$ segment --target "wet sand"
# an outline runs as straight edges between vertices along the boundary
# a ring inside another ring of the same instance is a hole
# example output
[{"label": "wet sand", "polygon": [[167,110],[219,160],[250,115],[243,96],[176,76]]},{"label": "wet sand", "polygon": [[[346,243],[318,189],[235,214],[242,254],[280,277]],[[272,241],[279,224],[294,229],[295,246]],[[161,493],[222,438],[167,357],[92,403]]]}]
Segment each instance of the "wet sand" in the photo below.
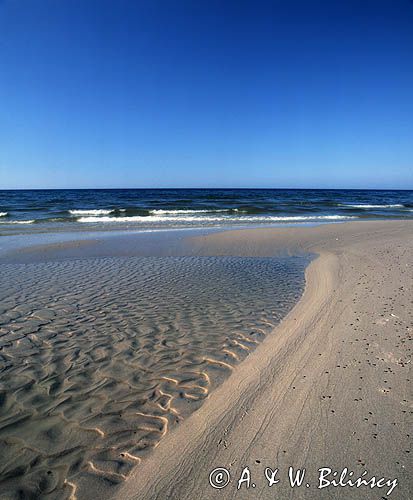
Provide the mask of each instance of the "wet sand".
[{"label": "wet sand", "polygon": [[[320,255],[306,270],[306,287],[303,297],[270,336],[234,370],[232,374],[185,423],[168,434],[148,459],[137,467],[129,480],[117,488],[116,499],[224,499],[269,498],[341,499],[412,498],[411,439],[412,418],[411,339],[413,324],[413,223],[409,221],[375,221],[350,223],[309,228],[262,229],[226,232],[193,240],[197,254],[263,256],[281,252],[312,251]],[[398,483],[391,496],[387,496],[388,487],[378,488],[332,487],[317,489],[319,467],[328,467],[340,472],[346,466],[357,476],[367,469],[369,477],[397,479]],[[309,487],[291,488],[287,479],[288,466],[306,467]],[[231,472],[231,482],[223,489],[213,489],[209,483],[209,474],[215,467],[225,467]],[[250,467],[255,488],[237,490],[237,482],[245,465]],[[265,467],[279,468],[280,482],[270,488],[264,474]]]},{"label": "wet sand", "polygon": [[[262,340],[297,302],[304,288],[304,270],[309,261],[307,257],[260,258],[183,256],[179,257],[139,257],[67,258],[66,252],[80,247],[64,243],[60,259],[49,261],[49,254],[38,254],[33,263],[1,263],[0,315],[0,498],[34,498],[49,499],[90,498],[95,489],[105,489],[100,498],[108,498],[113,492],[113,485],[125,481],[135,466],[139,466],[168,432],[201,406],[211,393]],[[51,246],[57,257],[59,247]]]}]

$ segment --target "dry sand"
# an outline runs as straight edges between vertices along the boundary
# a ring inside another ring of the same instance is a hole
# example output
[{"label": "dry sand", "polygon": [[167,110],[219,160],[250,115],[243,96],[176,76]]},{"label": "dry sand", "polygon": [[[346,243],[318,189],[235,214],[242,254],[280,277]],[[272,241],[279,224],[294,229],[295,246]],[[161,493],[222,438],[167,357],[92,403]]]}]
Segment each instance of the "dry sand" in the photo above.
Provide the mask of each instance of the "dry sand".
[{"label": "dry sand", "polygon": [[[199,238],[193,242],[199,254],[228,255],[272,255],[279,251],[313,251],[320,255],[306,270],[307,285],[302,299],[270,336],[237,367],[225,383],[212,393],[203,406],[182,424],[166,435],[154,452],[136,468],[131,478],[117,488],[116,497],[123,499],[200,499],[257,498],[364,499],[387,498],[388,487],[380,489],[332,487],[317,490],[318,468],[327,466],[339,472],[347,466],[358,475],[365,470],[379,478],[398,479],[398,484],[389,498],[411,499],[411,422],[412,408],[410,367],[413,302],[413,221],[378,221],[329,225],[312,228],[285,228],[232,231]],[[208,484],[209,472],[216,467],[226,467],[233,478],[226,488],[217,491]],[[291,488],[287,480],[288,466],[306,467],[309,487]],[[249,466],[256,487],[237,489],[236,482],[245,466]],[[270,488],[264,476],[264,467],[279,468],[280,483]],[[88,498],[103,498],[95,490]]]}]

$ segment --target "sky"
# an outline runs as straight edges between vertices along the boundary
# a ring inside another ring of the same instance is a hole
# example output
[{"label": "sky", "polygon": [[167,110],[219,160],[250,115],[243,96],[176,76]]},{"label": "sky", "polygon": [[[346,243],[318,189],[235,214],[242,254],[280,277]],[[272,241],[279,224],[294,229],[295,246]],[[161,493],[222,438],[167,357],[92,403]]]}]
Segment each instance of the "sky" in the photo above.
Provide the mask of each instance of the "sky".
[{"label": "sky", "polygon": [[152,0],[138,1],[110,0],[0,0],[0,189],[27,188],[214,187],[413,188],[413,0],[308,0],[236,1]]}]

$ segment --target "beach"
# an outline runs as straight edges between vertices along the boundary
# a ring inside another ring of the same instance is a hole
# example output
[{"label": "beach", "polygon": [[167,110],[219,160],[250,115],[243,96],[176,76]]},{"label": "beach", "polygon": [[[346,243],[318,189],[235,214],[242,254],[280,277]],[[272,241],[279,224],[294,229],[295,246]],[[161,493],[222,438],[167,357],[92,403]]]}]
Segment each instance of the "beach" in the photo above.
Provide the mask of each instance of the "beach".
[{"label": "beach", "polygon": [[0,1],[0,500],[413,500],[412,426],[413,240],[413,0],[371,1],[220,2]]},{"label": "beach", "polygon": [[26,1],[0,1],[0,500],[413,500],[412,436],[413,230],[413,0],[372,1],[218,2]]},{"label": "beach", "polygon": [[[177,241],[156,239],[150,243],[135,234],[103,239],[38,244],[3,257],[3,275],[9,282],[3,300],[9,323],[3,321],[1,426],[0,438],[7,453],[3,456],[0,487],[5,499],[31,493],[39,498],[201,499],[218,498],[383,498],[411,498],[411,368],[413,220],[351,222],[310,227],[273,227],[181,235]],[[289,467],[306,470],[304,485],[291,487],[288,476]],[[383,479],[373,488],[349,484],[366,470],[365,478]],[[34,312],[29,307],[37,301],[48,305]],[[322,467],[327,477],[318,489]],[[342,476],[341,483],[335,487],[332,480]]]},{"label": "beach", "polygon": [[[398,479],[398,486],[391,492],[392,498],[411,499],[411,384],[412,278],[413,224],[409,221],[351,223],[304,229],[265,229],[221,233],[196,241],[200,253],[212,252],[225,254],[266,255],[276,248],[317,252],[319,256],[306,271],[307,284],[303,297],[272,335],[263,342],[183,425],[167,435],[152,455],[117,492],[116,498],[203,498],[387,498],[388,487],[371,489],[367,487],[317,487],[318,469],[325,466],[339,472],[345,467],[359,475],[365,470],[379,478]],[[289,466],[307,468],[310,487],[291,488],[286,478]],[[213,489],[209,483],[209,473],[217,467],[227,468],[234,477],[225,489]],[[250,467],[255,487],[237,489],[237,482],[245,466]],[[270,488],[264,474],[264,467],[281,470],[281,481]]]}]

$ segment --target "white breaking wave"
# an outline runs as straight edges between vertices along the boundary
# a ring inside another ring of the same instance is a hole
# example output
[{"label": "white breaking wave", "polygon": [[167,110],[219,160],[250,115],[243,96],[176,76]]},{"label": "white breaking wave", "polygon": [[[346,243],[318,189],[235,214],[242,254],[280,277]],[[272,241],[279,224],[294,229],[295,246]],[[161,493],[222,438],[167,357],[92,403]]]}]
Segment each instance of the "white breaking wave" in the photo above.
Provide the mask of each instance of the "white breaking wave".
[{"label": "white breaking wave", "polygon": [[[229,209],[220,209],[214,210],[198,209],[200,210],[192,209],[184,209],[170,210],[156,209],[152,209],[154,210],[150,210],[150,213],[157,215],[173,215],[186,214],[209,213],[218,213],[228,212],[231,210]],[[234,209],[234,211],[238,211],[238,209]]]},{"label": "white breaking wave", "polygon": [[344,204],[340,206],[363,209],[378,208],[401,208],[405,206],[402,204],[386,204],[380,205],[378,204],[374,205],[368,204]]},{"label": "white breaking wave", "polygon": [[15,221],[0,221],[1,224],[31,224],[35,222],[35,220],[23,220],[19,221],[13,220]]},{"label": "white breaking wave", "polygon": [[187,215],[181,216],[170,216],[155,215],[151,216],[110,217],[80,217],[77,222],[86,223],[104,222],[117,223],[133,222],[152,223],[185,222],[232,222],[236,221],[243,222],[301,222],[319,220],[346,220],[358,218],[354,216],[328,215],[320,216],[233,216],[229,215],[217,216],[191,216]]},{"label": "white breaking wave", "polygon": [[114,210],[110,209],[80,209],[76,210],[68,210],[71,215],[81,216],[85,216],[89,215],[91,216],[108,215],[114,212]]},{"label": "white breaking wave", "polygon": [[3,217],[8,215],[8,212],[0,212],[0,217]]}]

